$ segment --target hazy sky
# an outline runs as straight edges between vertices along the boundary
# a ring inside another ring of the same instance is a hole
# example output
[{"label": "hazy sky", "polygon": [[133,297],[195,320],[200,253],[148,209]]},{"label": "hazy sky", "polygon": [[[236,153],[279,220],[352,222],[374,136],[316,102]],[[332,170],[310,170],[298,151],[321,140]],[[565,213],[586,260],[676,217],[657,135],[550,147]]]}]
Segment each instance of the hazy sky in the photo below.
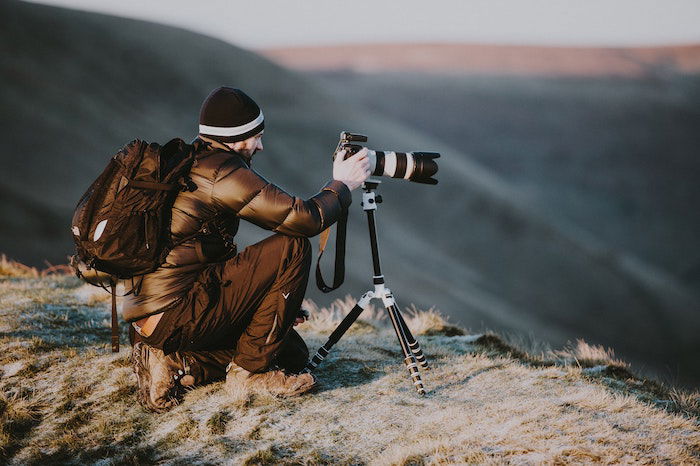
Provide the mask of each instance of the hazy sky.
[{"label": "hazy sky", "polygon": [[270,0],[264,1],[204,0],[42,0],[39,2],[144,19],[178,26],[217,37],[248,48],[369,42],[434,42],[438,41],[525,44],[614,46],[619,45],[647,45],[689,43],[700,43],[700,0],[409,0],[393,1],[371,0]]}]

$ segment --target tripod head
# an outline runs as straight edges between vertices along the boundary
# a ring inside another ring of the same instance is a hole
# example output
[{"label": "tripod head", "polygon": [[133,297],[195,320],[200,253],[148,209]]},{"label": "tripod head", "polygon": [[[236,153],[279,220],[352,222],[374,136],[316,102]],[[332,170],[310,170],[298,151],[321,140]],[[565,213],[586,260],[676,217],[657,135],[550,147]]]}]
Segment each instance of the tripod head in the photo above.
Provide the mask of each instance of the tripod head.
[{"label": "tripod head", "polygon": [[381,195],[375,195],[375,191],[381,183],[381,181],[376,179],[367,179],[362,185],[363,193],[361,205],[364,211],[377,210],[377,204],[382,203],[383,200]]},{"label": "tripod head", "polygon": [[381,185],[381,180],[370,178],[368,178],[362,185],[362,189],[366,192],[370,192],[377,189],[379,185],[380,183]]}]

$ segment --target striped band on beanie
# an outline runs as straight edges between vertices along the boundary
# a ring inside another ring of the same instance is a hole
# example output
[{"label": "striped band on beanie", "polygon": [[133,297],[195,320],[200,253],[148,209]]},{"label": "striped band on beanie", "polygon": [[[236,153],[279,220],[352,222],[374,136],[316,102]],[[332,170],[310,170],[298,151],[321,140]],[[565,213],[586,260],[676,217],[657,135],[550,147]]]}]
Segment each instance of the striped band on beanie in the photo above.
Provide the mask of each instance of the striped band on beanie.
[{"label": "striped band on beanie", "polygon": [[247,95],[239,89],[223,86],[212,91],[202,104],[199,120],[199,133],[223,142],[232,142],[241,141],[257,134],[264,129],[264,116],[258,105]]}]

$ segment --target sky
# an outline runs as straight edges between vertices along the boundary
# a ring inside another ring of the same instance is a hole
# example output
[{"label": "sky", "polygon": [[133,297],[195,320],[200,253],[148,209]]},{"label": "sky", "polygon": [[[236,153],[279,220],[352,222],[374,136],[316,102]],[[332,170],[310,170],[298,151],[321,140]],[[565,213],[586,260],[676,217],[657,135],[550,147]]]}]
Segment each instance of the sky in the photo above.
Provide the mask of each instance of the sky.
[{"label": "sky", "polygon": [[256,1],[220,0],[42,0],[37,2],[149,20],[181,27],[219,38],[243,47],[254,49],[296,46],[383,42],[458,42],[529,45],[598,46],[634,46],[700,43],[700,0],[403,0],[399,1],[375,0],[260,0]]}]

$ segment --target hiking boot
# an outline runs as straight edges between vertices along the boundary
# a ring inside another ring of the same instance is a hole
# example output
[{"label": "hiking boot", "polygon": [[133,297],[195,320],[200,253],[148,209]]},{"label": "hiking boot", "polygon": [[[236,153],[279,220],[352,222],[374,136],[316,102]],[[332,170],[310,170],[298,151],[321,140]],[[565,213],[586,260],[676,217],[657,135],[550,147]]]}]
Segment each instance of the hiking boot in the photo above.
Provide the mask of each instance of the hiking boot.
[{"label": "hiking boot", "polygon": [[247,388],[265,391],[273,395],[280,397],[291,397],[300,395],[313,389],[317,384],[317,380],[311,373],[293,374],[289,374],[282,370],[275,369],[260,373],[252,373],[231,362],[227,368],[226,384],[226,388],[229,393],[233,393],[239,388]]},{"label": "hiking boot", "polygon": [[193,386],[195,381],[194,377],[190,373],[190,367],[186,360],[175,353],[166,356],[162,350],[152,347],[142,342],[138,342],[133,346],[131,361],[137,380],[138,387],[137,396],[139,401],[144,408],[153,412],[164,412],[179,404],[181,398],[185,388]]}]

